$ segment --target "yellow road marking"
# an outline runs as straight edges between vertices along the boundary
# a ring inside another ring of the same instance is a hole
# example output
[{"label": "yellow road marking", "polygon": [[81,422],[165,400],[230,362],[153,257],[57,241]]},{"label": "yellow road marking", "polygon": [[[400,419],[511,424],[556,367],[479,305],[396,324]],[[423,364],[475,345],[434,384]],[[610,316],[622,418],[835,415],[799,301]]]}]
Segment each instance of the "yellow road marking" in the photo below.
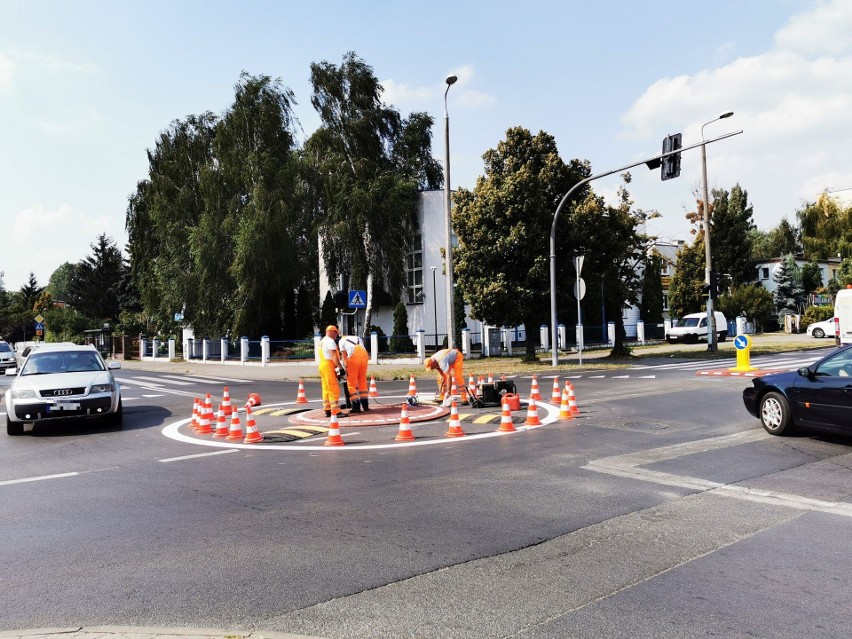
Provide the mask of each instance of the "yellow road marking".
[{"label": "yellow road marking", "polygon": [[491,422],[497,420],[502,416],[494,414],[490,414],[488,415],[483,415],[473,420],[473,423],[479,424],[483,424]]}]

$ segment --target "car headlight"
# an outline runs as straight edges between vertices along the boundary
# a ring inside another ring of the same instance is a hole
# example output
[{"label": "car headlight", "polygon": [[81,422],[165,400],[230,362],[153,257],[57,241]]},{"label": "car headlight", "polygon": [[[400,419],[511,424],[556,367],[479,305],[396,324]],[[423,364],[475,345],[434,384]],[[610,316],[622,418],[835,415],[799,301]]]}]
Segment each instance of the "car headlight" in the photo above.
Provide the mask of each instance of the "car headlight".
[{"label": "car headlight", "polygon": [[36,394],[34,390],[30,389],[24,389],[20,390],[12,390],[12,397],[16,399],[25,399],[36,398]]},{"label": "car headlight", "polygon": [[112,384],[96,384],[91,387],[91,392],[96,393],[106,393],[112,391]]}]

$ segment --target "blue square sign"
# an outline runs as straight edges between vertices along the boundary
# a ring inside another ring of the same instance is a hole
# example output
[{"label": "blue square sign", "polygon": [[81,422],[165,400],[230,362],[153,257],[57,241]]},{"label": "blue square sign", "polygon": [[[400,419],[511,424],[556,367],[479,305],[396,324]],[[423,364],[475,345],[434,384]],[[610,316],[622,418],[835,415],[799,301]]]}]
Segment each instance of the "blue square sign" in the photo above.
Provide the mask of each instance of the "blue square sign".
[{"label": "blue square sign", "polygon": [[367,302],[366,290],[349,290],[348,305],[351,308],[359,309],[360,308],[366,308]]}]

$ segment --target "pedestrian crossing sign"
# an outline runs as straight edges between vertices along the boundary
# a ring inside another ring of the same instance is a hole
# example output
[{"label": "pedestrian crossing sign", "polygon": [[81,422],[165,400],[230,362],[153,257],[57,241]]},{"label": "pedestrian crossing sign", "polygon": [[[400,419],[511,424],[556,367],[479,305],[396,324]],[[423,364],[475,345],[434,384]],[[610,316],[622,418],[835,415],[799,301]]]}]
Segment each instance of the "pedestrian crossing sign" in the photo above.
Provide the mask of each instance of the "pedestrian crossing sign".
[{"label": "pedestrian crossing sign", "polygon": [[348,307],[357,309],[361,308],[366,308],[367,302],[367,296],[365,290],[350,290],[349,293]]}]

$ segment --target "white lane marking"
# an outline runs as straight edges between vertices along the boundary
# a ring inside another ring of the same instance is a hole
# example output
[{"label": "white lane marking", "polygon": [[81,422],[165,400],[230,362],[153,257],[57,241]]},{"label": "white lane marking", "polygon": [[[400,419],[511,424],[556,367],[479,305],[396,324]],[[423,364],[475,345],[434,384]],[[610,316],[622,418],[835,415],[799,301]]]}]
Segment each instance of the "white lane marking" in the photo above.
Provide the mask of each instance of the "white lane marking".
[{"label": "white lane marking", "polygon": [[638,452],[592,460],[582,469],[628,478],[755,502],[809,511],[819,511],[852,518],[852,504],[819,500],[797,495],[753,488],[734,484],[724,484],[695,477],[683,476],[640,468],[639,466],[666,461],[693,454],[769,439],[770,435],[761,430],[754,430],[713,438],[682,443]]},{"label": "white lane marking", "polygon": [[172,458],[161,459],[157,460],[162,463],[167,463],[210,456],[231,453],[238,451],[235,449],[225,450],[212,452],[181,456]]},{"label": "white lane marking", "polygon": [[177,381],[173,379],[164,380],[163,377],[158,377],[140,376],[136,375],[133,379],[140,380],[145,380],[155,384],[162,384],[166,383],[181,386],[189,386],[193,384],[191,382]]},{"label": "white lane marking", "polygon": [[[535,429],[554,422],[558,422],[559,407],[542,402],[537,404],[538,408],[544,410],[546,414],[541,420],[541,426],[533,426],[519,425],[514,432],[504,432],[496,431],[478,434],[469,434],[463,437],[453,438],[423,440],[385,444],[375,444],[340,446],[285,444],[246,444],[216,440],[201,440],[179,432],[180,427],[191,422],[190,417],[167,425],[161,431],[163,435],[176,441],[210,447],[231,449],[272,450],[305,450],[318,451],[343,450],[358,451],[419,446],[446,445],[495,437],[508,436],[526,431]],[[283,402],[270,405],[272,406],[295,405],[295,402]],[[394,399],[390,397],[384,399]]]},{"label": "white lane marking", "polygon": [[162,397],[165,395],[161,394],[143,394],[142,396],[146,398],[151,398]]},{"label": "white lane marking", "polygon": [[56,474],[52,475],[32,477],[13,480],[0,481],[0,486],[31,482],[75,476],[80,474],[77,472],[70,472],[68,473]]},{"label": "white lane marking", "polygon": [[167,375],[163,375],[163,377],[175,378],[178,379],[204,383],[222,382],[245,383],[251,382],[251,380],[232,378],[227,378],[211,376],[199,377]]},{"label": "white lane marking", "polygon": [[122,384],[131,384],[133,385],[150,387],[155,386],[162,386],[164,383],[158,379],[156,382],[144,381],[138,381],[138,379],[145,379],[143,378],[125,378],[116,378],[116,381],[118,381]]}]

